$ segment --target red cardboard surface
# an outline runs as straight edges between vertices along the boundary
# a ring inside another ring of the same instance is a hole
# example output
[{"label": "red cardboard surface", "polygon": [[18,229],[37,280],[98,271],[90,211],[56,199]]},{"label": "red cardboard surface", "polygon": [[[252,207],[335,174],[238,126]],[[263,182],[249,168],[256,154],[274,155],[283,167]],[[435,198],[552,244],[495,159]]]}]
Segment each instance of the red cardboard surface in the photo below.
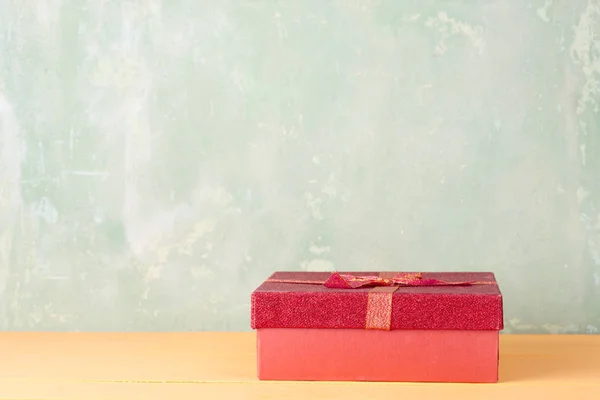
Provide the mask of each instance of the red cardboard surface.
[{"label": "red cardboard surface", "polygon": [[462,330],[400,330],[390,331],[347,329],[257,329],[258,378],[264,380],[359,381],[451,382],[487,383],[498,382],[498,332],[491,330],[484,331]]}]

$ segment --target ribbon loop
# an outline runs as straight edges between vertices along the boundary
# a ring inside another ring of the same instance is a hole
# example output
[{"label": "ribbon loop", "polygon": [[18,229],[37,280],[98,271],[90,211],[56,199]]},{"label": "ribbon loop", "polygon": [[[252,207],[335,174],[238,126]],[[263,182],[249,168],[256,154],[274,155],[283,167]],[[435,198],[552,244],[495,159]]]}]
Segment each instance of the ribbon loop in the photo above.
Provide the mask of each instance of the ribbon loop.
[{"label": "ribbon loop", "polygon": [[424,280],[421,273],[399,273],[390,278],[378,276],[362,276],[347,274],[341,274],[335,271],[323,284],[326,288],[349,289],[353,289],[371,286],[458,286],[467,286],[478,283],[474,281],[450,282],[429,278]]}]

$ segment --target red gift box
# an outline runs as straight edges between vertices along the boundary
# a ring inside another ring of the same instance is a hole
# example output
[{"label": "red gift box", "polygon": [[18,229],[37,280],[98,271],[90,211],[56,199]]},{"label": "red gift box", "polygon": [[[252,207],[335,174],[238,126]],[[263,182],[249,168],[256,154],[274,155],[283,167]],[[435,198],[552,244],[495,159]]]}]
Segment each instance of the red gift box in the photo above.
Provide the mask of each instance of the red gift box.
[{"label": "red gift box", "polygon": [[257,330],[258,377],[265,380],[392,381],[434,382],[496,382],[498,378],[498,336],[503,327],[502,296],[493,274],[476,272],[440,273],[354,272],[350,273],[310,272],[276,272],[252,293],[251,320],[252,328]]}]

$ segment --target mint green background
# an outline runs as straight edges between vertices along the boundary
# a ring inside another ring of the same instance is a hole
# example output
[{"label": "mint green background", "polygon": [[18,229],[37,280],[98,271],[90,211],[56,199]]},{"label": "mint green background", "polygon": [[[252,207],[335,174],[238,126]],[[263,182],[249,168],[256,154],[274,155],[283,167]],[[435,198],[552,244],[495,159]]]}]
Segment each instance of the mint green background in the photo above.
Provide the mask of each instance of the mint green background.
[{"label": "mint green background", "polygon": [[597,333],[600,328],[600,0],[485,0],[211,1],[7,0],[0,2],[0,330],[249,330],[249,295],[274,270],[483,270],[496,272],[505,298],[506,332]]}]

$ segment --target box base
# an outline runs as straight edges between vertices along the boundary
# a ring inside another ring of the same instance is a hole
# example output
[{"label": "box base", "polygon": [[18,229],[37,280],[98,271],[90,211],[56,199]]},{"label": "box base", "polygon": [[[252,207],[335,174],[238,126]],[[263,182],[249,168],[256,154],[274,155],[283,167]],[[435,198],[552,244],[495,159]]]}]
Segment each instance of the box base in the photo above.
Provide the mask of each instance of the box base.
[{"label": "box base", "polygon": [[391,331],[344,329],[257,329],[258,378],[262,380],[355,381],[436,382],[492,383],[498,381],[498,351],[499,331],[423,330],[395,330]]}]

